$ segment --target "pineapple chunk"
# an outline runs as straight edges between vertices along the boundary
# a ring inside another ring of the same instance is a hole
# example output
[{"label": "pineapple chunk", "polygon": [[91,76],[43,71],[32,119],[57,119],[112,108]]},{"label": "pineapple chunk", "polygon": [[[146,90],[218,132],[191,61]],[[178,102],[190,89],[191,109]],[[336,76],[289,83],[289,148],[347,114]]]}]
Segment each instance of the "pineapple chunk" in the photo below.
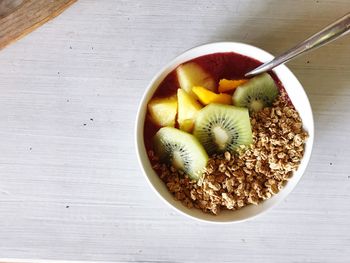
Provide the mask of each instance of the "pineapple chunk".
[{"label": "pineapple chunk", "polygon": [[228,94],[224,94],[224,93],[217,94],[200,86],[196,86],[192,88],[192,90],[197,96],[199,100],[202,104],[207,105],[211,103],[230,104],[232,104],[232,96]]},{"label": "pineapple chunk", "polygon": [[193,96],[192,89],[193,86],[202,86],[210,90],[215,91],[216,85],[215,81],[210,74],[209,74],[202,69],[197,63],[193,62],[188,62],[177,67],[176,71],[179,83],[181,88],[183,89],[189,94]]},{"label": "pineapple chunk", "polygon": [[179,124],[179,128],[187,132],[191,132],[193,128],[194,122],[198,112],[202,107],[198,102],[185,91],[182,89],[178,89],[177,93],[178,101],[178,118],[177,120]]},{"label": "pineapple chunk", "polygon": [[160,126],[169,126],[173,127],[175,126],[175,122],[177,111],[177,99],[176,95],[173,96],[165,98],[155,98],[151,100],[148,104],[148,110],[152,120],[156,124]]}]

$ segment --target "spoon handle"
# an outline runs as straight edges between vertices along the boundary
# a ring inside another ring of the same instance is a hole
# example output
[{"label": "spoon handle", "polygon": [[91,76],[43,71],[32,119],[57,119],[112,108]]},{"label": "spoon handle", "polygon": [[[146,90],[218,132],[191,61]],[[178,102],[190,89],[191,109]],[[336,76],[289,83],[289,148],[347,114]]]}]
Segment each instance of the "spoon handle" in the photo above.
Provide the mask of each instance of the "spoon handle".
[{"label": "spoon handle", "polygon": [[265,72],[279,65],[288,61],[304,52],[320,47],[346,34],[350,32],[350,13],[347,14],[312,36],[270,61],[265,63],[253,70],[245,74],[246,77],[251,77],[258,74]]}]

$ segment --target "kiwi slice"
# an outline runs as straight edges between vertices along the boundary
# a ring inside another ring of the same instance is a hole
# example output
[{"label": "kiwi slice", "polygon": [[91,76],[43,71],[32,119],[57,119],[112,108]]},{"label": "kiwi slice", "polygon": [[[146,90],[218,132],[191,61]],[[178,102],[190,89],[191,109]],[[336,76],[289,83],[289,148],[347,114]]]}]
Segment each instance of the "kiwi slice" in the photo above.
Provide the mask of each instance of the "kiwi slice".
[{"label": "kiwi slice", "polygon": [[274,101],[279,93],[279,90],[271,76],[267,72],[257,76],[251,79],[247,82],[237,88],[233,95],[233,104],[240,107],[247,107],[251,111],[257,112],[258,111],[265,107],[271,106]]},{"label": "kiwi slice", "polygon": [[163,127],[158,131],[154,137],[154,148],[157,155],[161,161],[166,162],[172,164],[176,168],[183,171],[192,179],[197,180],[201,176],[203,171],[206,166],[208,160],[208,156],[203,147],[193,135],[175,128],[169,127]]},{"label": "kiwi slice", "polygon": [[208,105],[199,111],[196,119],[193,133],[194,135],[204,147],[209,154],[218,153],[228,151],[233,152],[241,145],[248,145],[252,143],[252,131],[250,122],[249,113],[247,108],[237,107],[229,105],[217,104],[213,103]]}]

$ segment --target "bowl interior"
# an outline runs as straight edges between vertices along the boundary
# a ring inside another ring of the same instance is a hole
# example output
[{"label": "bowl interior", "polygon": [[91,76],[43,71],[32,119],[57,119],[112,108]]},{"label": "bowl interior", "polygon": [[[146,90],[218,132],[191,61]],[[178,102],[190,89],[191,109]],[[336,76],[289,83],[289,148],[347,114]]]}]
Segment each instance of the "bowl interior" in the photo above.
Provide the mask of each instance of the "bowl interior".
[{"label": "bowl interior", "polygon": [[225,210],[216,216],[204,213],[198,209],[190,209],[181,204],[181,202],[175,200],[167,189],[165,185],[154,171],[148,158],[144,144],[143,129],[147,108],[147,104],[158,86],[165,77],[180,64],[197,57],[204,55],[220,52],[233,52],[247,56],[263,62],[271,60],[273,56],[265,51],[250,45],[240,43],[228,42],[219,42],[196,47],[185,52],[176,58],[162,69],[153,79],[145,92],[138,110],[136,125],[136,143],[138,158],[144,174],[155,191],[163,200],[181,213],[199,220],[222,223],[227,222],[240,222],[254,217],[266,211],[281,201],[291,192],[298,182],[303,174],[310,159],[314,136],[314,125],[312,112],[310,104],[306,94],[302,86],[290,70],[284,65],[279,66],[273,70],[284,85],[285,89],[296,109],[299,113],[303,122],[304,129],[309,133],[309,137],[306,143],[304,155],[298,170],[294,174],[288,183],[278,194],[256,206],[252,205],[248,206],[236,211],[231,211]]}]

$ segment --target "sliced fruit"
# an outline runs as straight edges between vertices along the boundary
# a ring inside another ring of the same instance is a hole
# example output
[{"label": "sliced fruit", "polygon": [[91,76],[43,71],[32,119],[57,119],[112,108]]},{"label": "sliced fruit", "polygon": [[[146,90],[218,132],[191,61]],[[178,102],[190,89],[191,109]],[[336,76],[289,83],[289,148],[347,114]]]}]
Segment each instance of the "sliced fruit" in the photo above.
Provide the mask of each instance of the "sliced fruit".
[{"label": "sliced fruit", "polygon": [[181,88],[185,90],[188,93],[193,96],[192,91],[192,87],[195,86],[202,86],[210,90],[215,91],[216,86],[215,81],[212,76],[208,73],[200,66],[197,63],[193,62],[188,62],[177,67],[176,71],[179,83]]},{"label": "sliced fruit", "polygon": [[176,96],[177,95],[165,98],[155,98],[151,100],[148,104],[148,110],[152,120],[154,123],[160,126],[169,126],[174,127],[175,123],[176,116],[177,110],[177,98]]},{"label": "sliced fruit", "polygon": [[194,123],[194,119],[184,119],[179,126],[180,129],[189,133],[191,133],[193,131]]},{"label": "sliced fruit", "polygon": [[233,104],[237,106],[249,108],[250,111],[254,111],[256,112],[260,110],[265,107],[271,106],[274,101],[279,93],[278,87],[272,78],[268,73],[264,73],[251,79],[244,84],[238,87],[233,95]]},{"label": "sliced fruit", "polygon": [[192,89],[193,93],[197,96],[199,100],[202,104],[207,105],[211,103],[230,104],[232,104],[232,96],[228,94],[224,94],[224,93],[217,94],[203,87],[199,86],[194,86]]},{"label": "sliced fruit", "polygon": [[178,116],[177,120],[179,124],[180,129],[189,132],[191,132],[193,128],[194,122],[198,112],[202,107],[196,100],[185,91],[182,89],[178,89],[177,93],[178,101]]},{"label": "sliced fruit", "polygon": [[177,129],[170,127],[162,127],[156,134],[154,138],[154,148],[157,155],[161,161],[166,162],[172,164],[176,168],[183,171],[192,179],[197,180],[202,175],[203,170],[206,166],[208,160],[208,156],[203,147],[193,135]]},{"label": "sliced fruit", "polygon": [[218,153],[228,151],[233,152],[241,145],[250,145],[252,142],[252,133],[248,110],[247,108],[242,108],[229,105],[215,104],[209,104],[200,111],[197,116],[193,133],[194,135],[204,147],[209,154]]},{"label": "sliced fruit", "polygon": [[237,88],[239,86],[247,82],[249,80],[247,79],[231,80],[225,79],[221,79],[219,82],[218,92],[222,93],[225,92],[230,92]]}]

